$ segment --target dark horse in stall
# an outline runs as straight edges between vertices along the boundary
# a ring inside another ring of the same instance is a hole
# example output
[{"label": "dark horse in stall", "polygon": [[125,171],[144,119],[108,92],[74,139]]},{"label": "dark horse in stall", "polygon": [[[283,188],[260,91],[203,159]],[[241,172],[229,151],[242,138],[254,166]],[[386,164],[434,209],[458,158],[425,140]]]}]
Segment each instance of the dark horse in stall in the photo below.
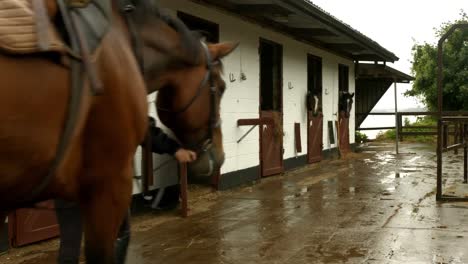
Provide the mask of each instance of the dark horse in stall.
[{"label": "dark horse in stall", "polygon": [[340,91],[339,94],[339,109],[340,116],[343,115],[347,118],[349,118],[353,103],[353,98],[355,94],[354,93],[350,93],[347,91]]},{"label": "dark horse in stall", "polygon": [[[159,89],[158,105],[164,110],[160,118],[172,129],[182,143],[200,153],[200,160],[190,169],[193,174],[208,175],[222,165],[224,158],[219,121],[219,105],[225,85],[221,77],[220,59],[230,53],[236,45],[229,43],[204,45],[178,20],[162,14],[150,1],[137,1],[135,5],[122,7],[121,1],[112,0],[112,17],[110,29],[102,40],[100,50],[95,59],[96,71],[103,85],[104,93],[99,96],[92,96],[90,89],[84,89],[74,130],[60,164],[53,172],[53,177],[37,195],[31,196],[49,174],[66,119],[66,113],[70,91],[70,70],[53,60],[46,54],[12,56],[0,53],[1,80],[8,80],[8,85],[0,89],[0,114],[2,122],[0,126],[0,166],[2,170],[0,180],[0,211],[6,211],[44,200],[58,198],[78,202],[83,213],[87,263],[114,263],[114,243],[120,225],[129,206],[132,190],[132,161],[137,147],[143,140],[148,127],[146,95]],[[50,18],[58,14],[55,0],[47,0],[47,6]],[[144,58],[143,75],[135,57],[135,53]],[[134,30],[129,30],[128,21],[132,23]],[[89,84],[85,81],[85,88],[89,88]]]}]

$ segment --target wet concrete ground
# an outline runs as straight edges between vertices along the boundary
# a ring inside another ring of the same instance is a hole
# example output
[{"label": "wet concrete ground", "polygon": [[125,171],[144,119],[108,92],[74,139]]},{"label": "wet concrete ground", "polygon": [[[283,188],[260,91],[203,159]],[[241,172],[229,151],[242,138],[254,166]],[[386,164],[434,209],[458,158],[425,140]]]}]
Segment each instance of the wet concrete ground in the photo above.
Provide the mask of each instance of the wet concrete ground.
[{"label": "wet concrete ground", "polygon": [[[373,144],[358,154],[352,154],[346,159],[327,161],[283,175],[262,180],[259,184],[227,192],[205,195],[206,201],[192,204],[193,212],[186,220],[172,215],[165,221],[158,221],[158,216],[145,219],[145,226],[135,222],[132,242],[128,258],[129,264],[160,263],[168,264],[193,263],[291,263],[295,264],[310,263],[468,263],[468,203],[435,203],[436,176],[435,151],[423,145],[406,144],[401,148],[402,155],[393,155],[393,144]],[[9,263],[38,264],[54,262],[56,245],[26,261]],[[451,155],[445,169],[451,178],[462,177],[462,162],[454,161],[460,157]],[[5,260],[7,256],[1,256],[0,261]]]}]

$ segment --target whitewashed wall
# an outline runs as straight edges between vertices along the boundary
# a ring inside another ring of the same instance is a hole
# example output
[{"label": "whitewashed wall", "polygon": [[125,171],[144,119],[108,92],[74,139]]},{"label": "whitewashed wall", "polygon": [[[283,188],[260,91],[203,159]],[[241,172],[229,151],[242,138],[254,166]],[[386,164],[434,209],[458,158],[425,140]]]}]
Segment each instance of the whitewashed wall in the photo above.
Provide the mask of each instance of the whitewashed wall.
[{"label": "whitewashed wall", "polygon": [[[226,173],[259,165],[259,133],[257,129],[246,137],[240,144],[235,143],[250,127],[237,127],[236,123],[238,119],[249,118],[259,118],[259,65],[258,46],[260,37],[275,41],[283,46],[283,72],[284,140],[284,159],[306,154],[307,148],[307,118],[304,98],[307,90],[307,54],[309,53],[322,58],[323,68],[323,93],[324,127],[323,140],[325,149],[333,148],[337,145],[330,145],[326,123],[329,120],[335,121],[337,117],[338,99],[338,63],[349,65],[350,92],[354,92],[355,88],[353,61],[335,55],[298,41],[284,35],[248,22],[223,11],[184,0],[159,0],[160,7],[169,8],[172,12],[181,11],[219,24],[220,34],[220,41],[236,41],[241,42],[239,48],[223,61],[225,65],[225,79],[228,88],[222,100],[221,111],[223,122],[224,145],[226,154],[226,161],[221,173]],[[301,123],[302,153],[295,153],[294,134],[294,122]],[[350,141],[354,144],[354,113],[350,121]],[[240,81],[241,68],[248,78],[244,81]],[[229,82],[229,73],[233,73],[237,81]],[[293,89],[288,89],[288,82],[292,82]]]}]

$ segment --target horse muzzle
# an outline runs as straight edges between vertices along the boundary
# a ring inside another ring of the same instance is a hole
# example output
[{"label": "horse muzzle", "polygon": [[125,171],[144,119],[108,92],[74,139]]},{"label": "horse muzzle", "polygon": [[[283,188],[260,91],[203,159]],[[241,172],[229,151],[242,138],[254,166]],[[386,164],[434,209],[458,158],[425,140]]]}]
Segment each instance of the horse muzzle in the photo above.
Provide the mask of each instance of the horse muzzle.
[{"label": "horse muzzle", "polygon": [[224,152],[217,150],[211,142],[205,145],[202,149],[198,154],[198,158],[195,162],[188,164],[188,169],[190,177],[194,181],[202,183],[206,183],[211,180],[211,176],[219,170],[223,164],[225,159],[225,155]]}]

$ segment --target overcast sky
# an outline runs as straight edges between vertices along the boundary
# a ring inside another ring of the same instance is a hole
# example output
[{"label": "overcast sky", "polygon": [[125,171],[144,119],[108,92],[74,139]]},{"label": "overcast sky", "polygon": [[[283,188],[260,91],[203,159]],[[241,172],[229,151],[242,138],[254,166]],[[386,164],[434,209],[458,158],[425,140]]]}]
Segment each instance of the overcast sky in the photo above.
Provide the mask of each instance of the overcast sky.
[{"label": "overcast sky", "polygon": [[[368,0],[312,0],[312,2],[342,21],[356,29],[365,35],[376,41],[382,46],[393,53],[400,58],[396,63],[387,65],[411,75],[411,48],[414,43],[422,43],[426,42],[435,43],[437,42],[434,32],[434,28],[438,28],[444,22],[453,21],[459,18],[461,9],[468,13],[468,0],[394,0],[390,1]],[[409,88],[411,84],[398,84],[398,90],[399,96],[398,100],[399,108],[415,107],[419,102],[411,98],[404,97],[402,93]],[[384,96],[374,109],[384,109],[393,108],[394,105],[393,100],[394,95],[392,87]]]}]

